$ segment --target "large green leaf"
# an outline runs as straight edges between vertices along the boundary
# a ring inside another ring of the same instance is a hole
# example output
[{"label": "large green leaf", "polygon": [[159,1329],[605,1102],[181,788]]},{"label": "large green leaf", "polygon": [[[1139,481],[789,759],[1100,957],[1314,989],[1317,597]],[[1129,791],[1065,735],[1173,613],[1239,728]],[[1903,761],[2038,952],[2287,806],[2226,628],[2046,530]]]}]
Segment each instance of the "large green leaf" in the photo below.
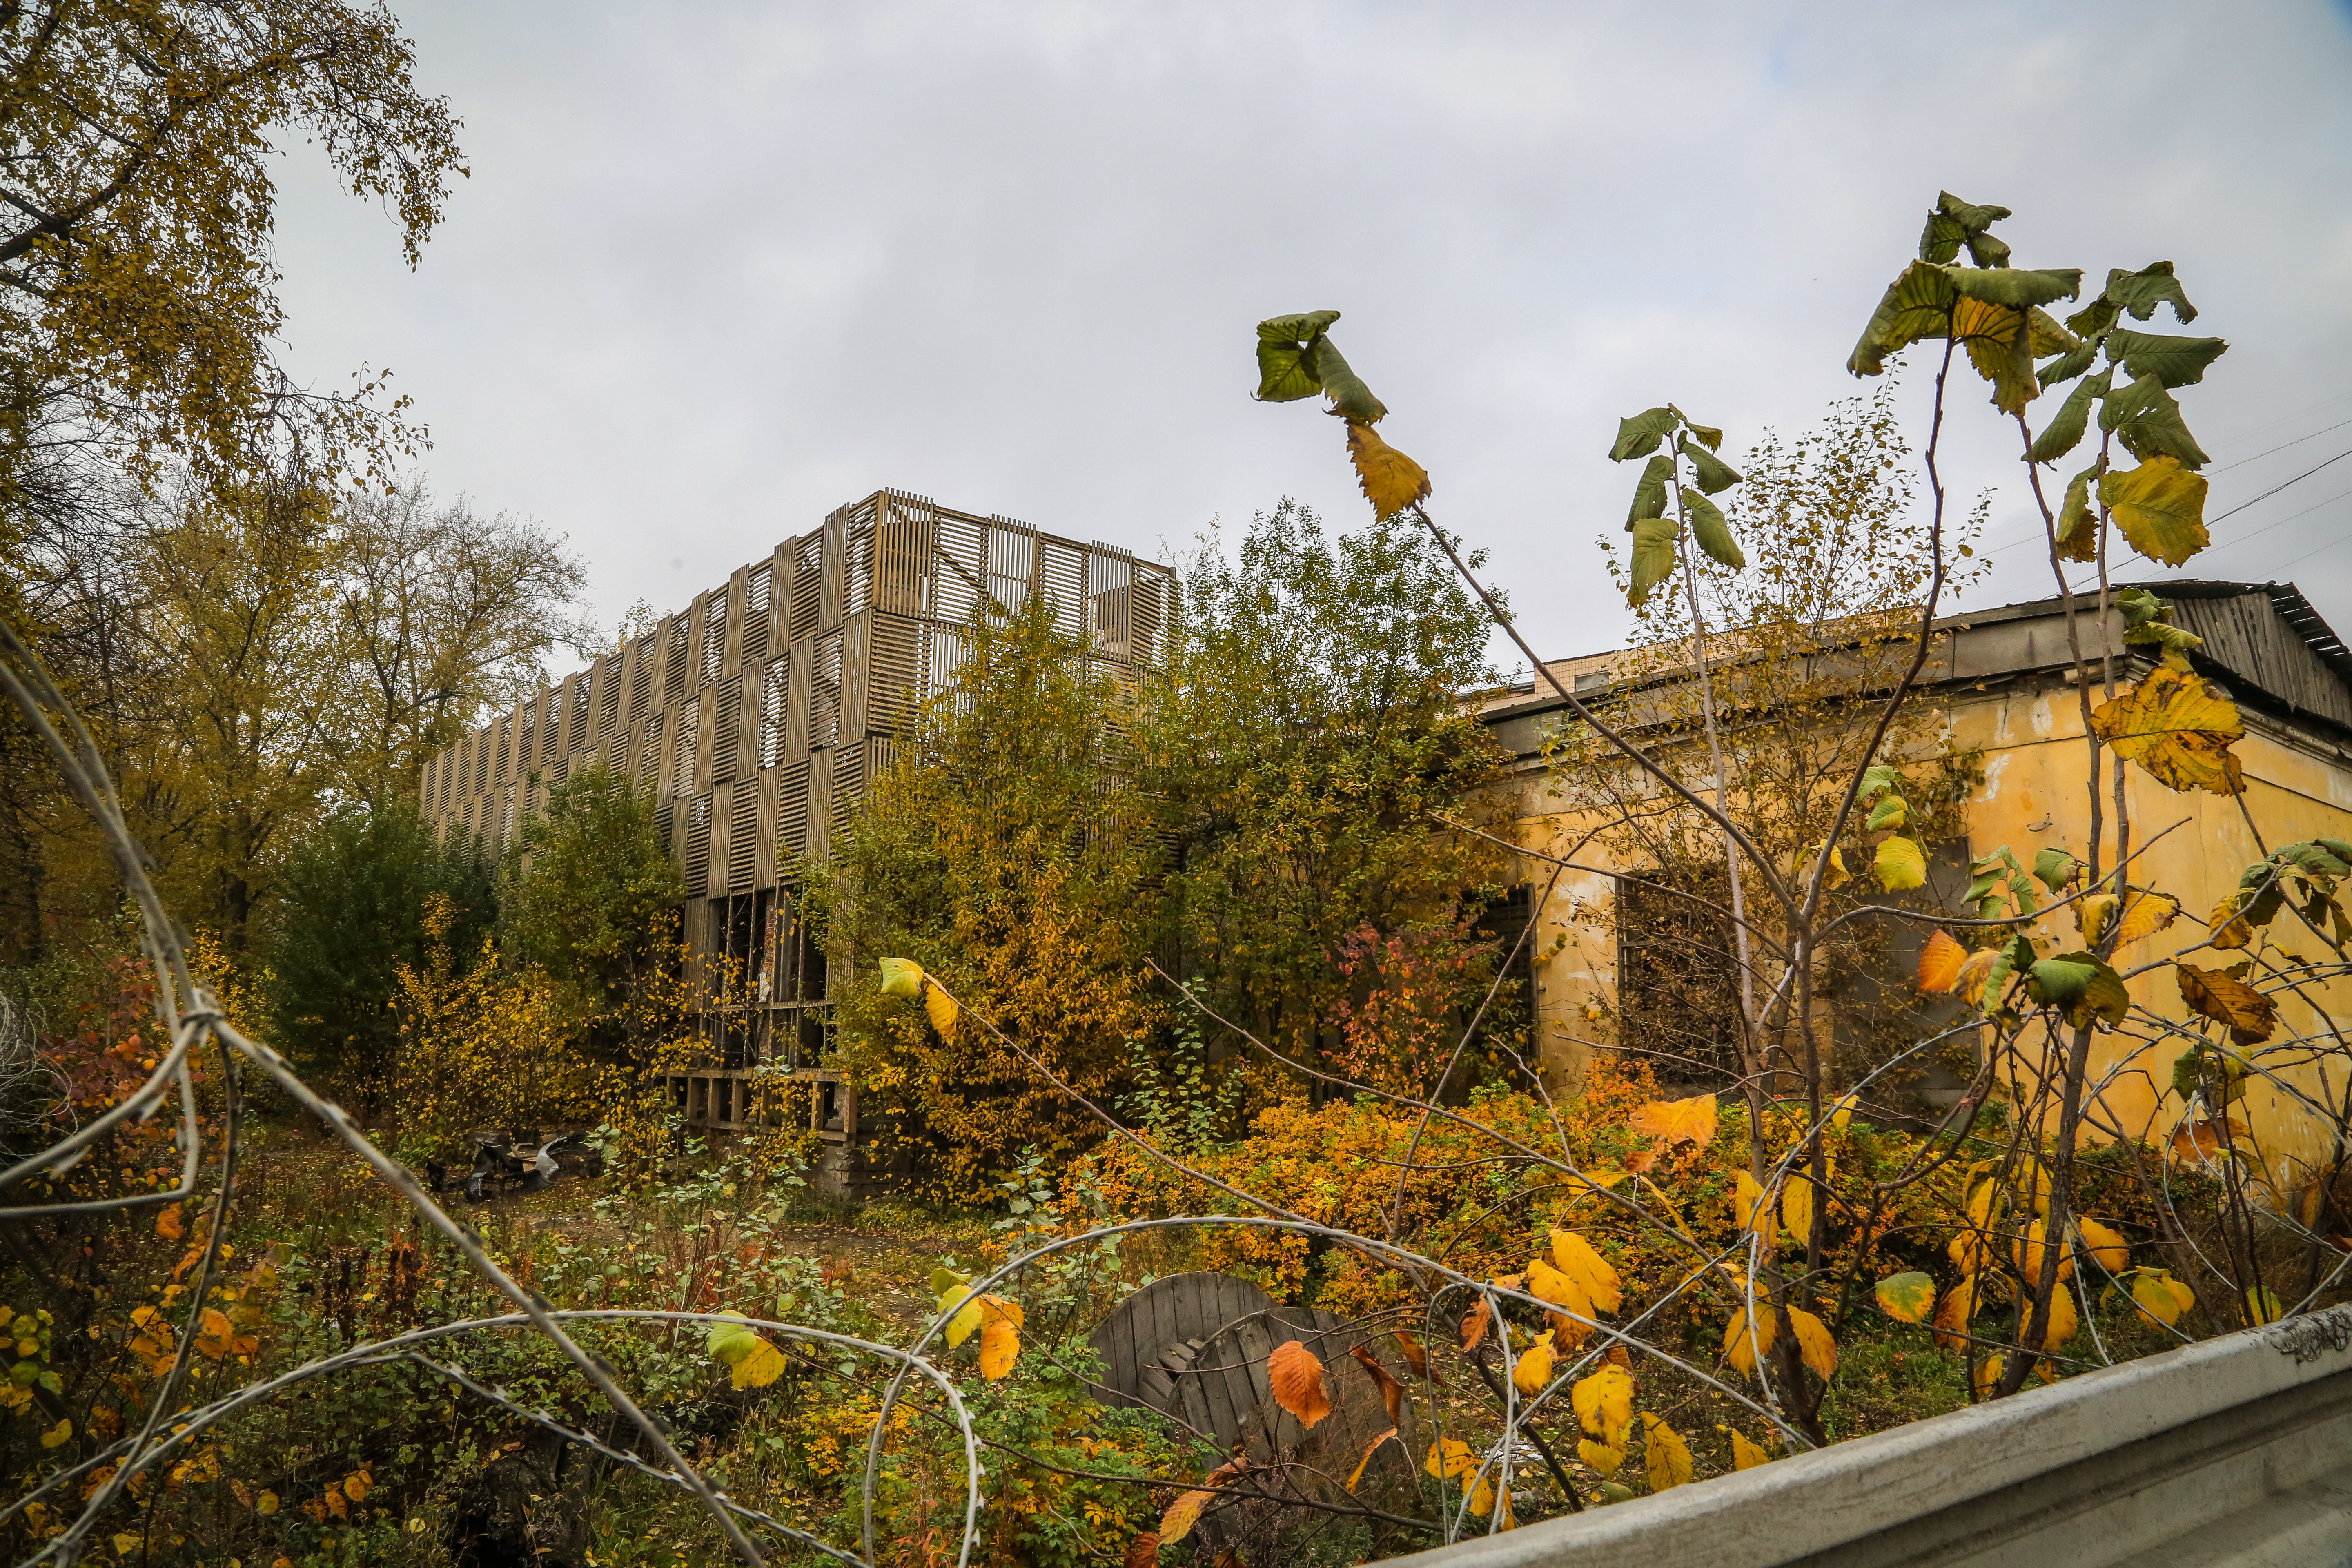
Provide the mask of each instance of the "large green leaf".
[{"label": "large green leaf", "polygon": [[2029,452],[2030,460],[2036,463],[2054,462],[2079,445],[2085,429],[2092,404],[2109,391],[2112,379],[2111,370],[2084,380],[2066,398],[2048,426],[2034,441]]},{"label": "large green leaf", "polygon": [[1965,297],[1957,302],[1951,317],[1953,335],[1964,345],[1973,367],[1995,388],[1993,403],[2005,413],[2020,413],[2040,392],[2032,360],[2027,318],[2021,310]]},{"label": "large green leaf", "polygon": [[2200,475],[2184,470],[2174,458],[2158,454],[2134,469],[2107,473],[2099,481],[2099,494],[2126,540],[2143,556],[2167,565],[2181,565],[2210,543],[2202,515],[2209,482]]},{"label": "large green leaf", "polygon": [[1328,335],[1318,339],[1312,347],[1312,368],[1339,414],[1368,426],[1376,425],[1388,410],[1354,373]]},{"label": "large green leaf", "polygon": [[2034,1001],[2066,1013],[2071,1020],[2079,1024],[2094,1015],[2112,1024],[2121,1022],[2131,1005],[2128,994],[2117,972],[2090,952],[2077,951],[2034,962],[2028,972],[2027,992]]},{"label": "large green leaf", "polygon": [[1740,568],[1746,565],[1744,554],[1736,542],[1721,511],[1705,495],[1683,486],[1681,497],[1690,521],[1694,540],[1709,557],[1727,566]]},{"label": "large green leaf", "polygon": [[2158,303],[2171,303],[2176,319],[2183,325],[2192,322],[2198,314],[2175,277],[2171,261],[2158,261],[2136,272],[2112,269],[2102,295],[2115,306],[2128,310],[2134,320],[2148,321]]},{"label": "large green leaf", "polygon": [[2032,867],[2032,875],[2053,895],[2061,893],[2074,879],[2081,865],[2077,858],[2063,849],[2053,847],[2046,847],[2037,852]]},{"label": "large green leaf", "polygon": [[1685,439],[1677,442],[1677,450],[1693,464],[1697,489],[1711,496],[1742,481],[1741,476],[1710,451]]},{"label": "large green leaf", "polygon": [[1966,268],[1949,265],[1940,268],[1962,297],[2021,310],[2078,295],[2082,274],[2079,268],[2027,269],[2006,268]]},{"label": "large green leaf", "polygon": [[[1966,203],[1944,191],[1929,214],[1919,245],[1919,258],[1933,264],[1952,261],[1959,247],[1972,238],[1990,240],[2005,258],[2008,247],[1983,233],[1990,225],[2011,216],[2010,209],[1995,205],[1978,205]],[[1984,258],[1990,252],[1970,245],[1971,253],[1983,267],[2000,264]]]},{"label": "large green leaf", "polygon": [[1851,374],[1859,376],[1882,374],[1885,359],[1915,341],[1948,334],[1951,307],[1958,296],[1944,268],[1915,261],[1888,287],[1846,363]]},{"label": "large green leaf", "polygon": [[2074,476],[2068,485],[2059,510],[2055,531],[2062,557],[2084,563],[2097,559],[2098,517],[2089,503],[2089,485],[2104,471],[2104,458]]},{"label": "large green leaf", "polygon": [[2046,389],[2083,374],[2095,362],[2105,336],[2104,329],[2079,342],[2079,345],[2042,368],[2037,374],[2041,384]]},{"label": "large green leaf", "polygon": [[2042,308],[2033,306],[2029,312],[2032,351],[2036,359],[2056,353],[2075,352],[2083,346],[2082,342],[2061,325]]},{"label": "large green leaf", "polygon": [[1675,520],[1655,516],[1633,522],[1632,579],[1628,603],[1637,606],[1644,602],[1652,589],[1673,574],[1677,563],[1676,542],[1680,527]]},{"label": "large green leaf", "polygon": [[2119,327],[2107,335],[2105,345],[2110,363],[2123,364],[2135,378],[2153,376],[2168,388],[2199,383],[2209,365],[2229,348],[2225,341],[2218,338],[2195,338],[2144,333]]},{"label": "large green leaf", "polygon": [[1290,401],[1316,395],[1323,387],[1309,357],[1328,327],[1340,317],[1337,310],[1319,310],[1272,318],[1259,322],[1257,357],[1262,379],[1255,397],[1264,401]]},{"label": "large green leaf", "polygon": [[2012,249],[2007,242],[1986,231],[1969,234],[1966,243],[1971,258],[1979,268],[2007,268]]},{"label": "large green leaf", "polygon": [[1674,458],[1660,453],[1650,458],[1639,481],[1628,518],[1627,526],[1629,530],[1640,520],[1659,517],[1664,514],[1668,495],[1668,488],[1675,477]]},{"label": "large green leaf", "polygon": [[2170,456],[2187,468],[2200,468],[2209,459],[2183,422],[2178,404],[2158,378],[2143,377],[2102,400],[2101,427],[2112,431],[2133,456],[2144,460],[2156,456]]},{"label": "large green leaf", "polygon": [[1670,407],[1653,407],[1634,416],[1621,418],[1619,433],[1608,454],[1611,461],[1622,461],[1630,458],[1648,456],[1657,450],[1664,436],[1672,433],[1680,422],[1679,416]]}]

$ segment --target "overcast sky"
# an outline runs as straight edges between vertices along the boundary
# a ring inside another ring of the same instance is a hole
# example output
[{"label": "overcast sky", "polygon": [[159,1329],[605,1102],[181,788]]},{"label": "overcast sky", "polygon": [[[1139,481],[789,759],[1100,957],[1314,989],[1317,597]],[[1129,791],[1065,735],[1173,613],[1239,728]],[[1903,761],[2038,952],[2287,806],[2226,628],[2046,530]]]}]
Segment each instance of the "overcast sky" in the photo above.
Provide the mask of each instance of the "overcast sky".
[{"label": "overcast sky", "polygon": [[[1337,342],[1392,410],[1381,431],[1432,471],[1435,515],[1481,545],[1546,657],[1610,647],[1624,624],[1593,542],[1618,530],[1634,475],[1604,460],[1617,416],[1671,398],[1744,447],[1766,425],[1794,430],[1855,389],[1842,363],[1938,190],[2009,206],[2016,264],[2105,270],[2169,258],[2230,353],[2181,401],[2210,453],[2213,516],[2352,446],[2352,7],[2307,0],[2096,5],[1105,4],[613,4],[392,0],[418,49],[423,85],[452,99],[472,172],[414,274],[383,214],[337,194],[308,154],[289,157],[280,239],[293,364],[321,385],[362,362],[392,367],[435,440],[425,465],[436,490],[540,519],[571,536],[607,624],[640,596],[667,611],[843,502],[887,485],[1163,558],[1221,517],[1228,531],[1287,493],[1350,528],[1366,520],[1335,426],[1307,404],[1255,405],[1252,325],[1268,314],[1338,308]],[[2298,581],[2352,635],[2352,457],[2219,522],[2199,575]],[[2028,539],[2014,443],[1967,381],[1951,480],[1963,491],[1994,485],[1992,603],[2048,593],[2047,565]]]}]

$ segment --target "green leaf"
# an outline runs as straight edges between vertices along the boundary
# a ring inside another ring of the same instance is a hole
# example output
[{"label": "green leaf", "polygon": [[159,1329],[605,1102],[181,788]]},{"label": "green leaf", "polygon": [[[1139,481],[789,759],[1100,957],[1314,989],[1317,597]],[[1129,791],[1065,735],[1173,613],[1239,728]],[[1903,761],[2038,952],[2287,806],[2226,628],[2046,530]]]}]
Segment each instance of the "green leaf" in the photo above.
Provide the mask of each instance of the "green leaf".
[{"label": "green leaf", "polygon": [[2105,462],[2102,458],[2073,478],[2063,499],[2057,521],[2057,537],[2061,557],[2082,562],[2095,561],[2097,553],[2098,517],[2089,504],[2089,485],[2104,472]]},{"label": "green leaf", "polygon": [[2206,548],[2210,540],[2202,515],[2209,483],[2202,476],[2184,470],[2173,458],[2155,455],[2135,469],[2106,473],[2099,481],[2099,494],[2126,540],[2142,555],[2167,565],[2180,565]]},{"label": "green leaf", "polygon": [[1328,335],[1319,338],[1312,347],[1311,367],[1337,410],[1347,417],[1368,426],[1375,425],[1388,411],[1350,367]]},{"label": "green leaf", "polygon": [[2034,357],[2039,358],[2056,353],[2076,352],[2084,346],[2083,342],[2062,326],[2042,308],[2034,307],[2029,312],[2031,350]]},{"label": "green leaf", "polygon": [[2097,331],[2075,347],[2037,372],[2038,381],[2046,388],[2054,386],[2082,374],[2092,365],[2105,334]]},{"label": "green leaf", "polygon": [[1709,557],[1726,566],[1740,568],[1746,565],[1745,557],[1732,535],[1723,514],[1706,497],[1685,486],[1681,490],[1681,497],[1690,521],[1694,540]]},{"label": "green leaf", "polygon": [[1937,1302],[1937,1290],[1932,1276],[1914,1269],[1878,1281],[1875,1288],[1876,1300],[1886,1313],[1901,1321],[1916,1324],[1926,1322]]},{"label": "green leaf", "polygon": [[1989,233],[1978,232],[1967,236],[1966,244],[1971,258],[1979,268],[2006,268],[2012,250],[2008,243]]},{"label": "green leaf", "polygon": [[2176,280],[2171,261],[2158,261],[2137,272],[2111,269],[2103,295],[2115,306],[2128,310],[2134,320],[2149,321],[2158,303],[2171,303],[2177,321],[2185,325],[2194,321],[2198,313]]},{"label": "green leaf", "polygon": [[2051,847],[2038,851],[2033,863],[2032,875],[2054,896],[2072,883],[2081,863],[2071,854],[2062,849]]},{"label": "green leaf", "polygon": [[1918,889],[1926,882],[1926,860],[1920,846],[1909,837],[1898,836],[1887,838],[1878,846],[1874,858],[1874,870],[1882,887],[1892,893]]},{"label": "green leaf", "polygon": [[2111,1023],[2120,1022],[2129,1008],[2129,999],[2120,978],[2112,968],[2087,952],[2074,952],[2035,962],[2028,972],[2027,993],[2035,1002],[2064,1011],[2078,1023],[2095,1015]]},{"label": "green leaf", "polygon": [[1312,396],[1323,389],[1309,355],[1328,327],[1340,317],[1337,310],[1318,310],[1268,319],[1258,323],[1257,358],[1262,379],[1255,395],[1261,401],[1291,401]]},{"label": "green leaf", "polygon": [[2210,460],[2186,427],[2176,401],[2157,377],[2142,377],[2101,402],[2101,427],[2112,431],[2131,454],[2143,461],[2154,456],[2170,456],[2187,468],[2200,468]]},{"label": "green leaf", "polygon": [[894,957],[884,957],[879,960],[881,977],[880,994],[897,997],[913,997],[921,995],[923,973],[919,965],[908,959]]},{"label": "green leaf", "polygon": [[1303,347],[1320,336],[1340,318],[1340,311],[1326,310],[1287,315],[1268,319],[1258,323],[1257,331],[1261,341],[1290,343]]},{"label": "green leaf", "polygon": [[1664,512],[1669,486],[1675,476],[1674,460],[1663,453],[1650,458],[1639,481],[1628,518],[1628,530],[1640,520],[1661,517]]},{"label": "green leaf", "polygon": [[2190,386],[2205,379],[2205,367],[2230,352],[2230,344],[2219,338],[2168,338],[2153,332],[2135,332],[2128,327],[2118,327],[2106,335],[2107,363],[2121,365],[2137,376],[2151,375],[2168,386]]},{"label": "green leaf", "polygon": [[1706,494],[1713,495],[1740,482],[1742,477],[1710,451],[1685,439],[1677,442],[1677,450],[1693,464],[1697,488]]},{"label": "green leaf", "polygon": [[1887,789],[1899,789],[1903,782],[1901,771],[1893,764],[1880,763],[1864,768],[1857,787],[1857,798],[1866,804]]},{"label": "green leaf", "polygon": [[2037,437],[2029,451],[2029,459],[2035,463],[2053,462],[2074,449],[2083,438],[2092,404],[2107,394],[2111,384],[2112,370],[2084,380],[2069,395],[2042,433]]},{"label": "green leaf", "polygon": [[2000,1000],[2012,976],[2020,970],[2029,967],[2033,962],[2033,951],[2030,942],[2021,931],[2000,953],[1989,969],[1982,1001],[1983,1007],[1988,1011]]},{"label": "green leaf", "polygon": [[2020,310],[2048,303],[2060,298],[2074,298],[2079,293],[2082,274],[2079,268],[2027,269],[2006,268],[1965,268],[1948,265],[1939,268],[1959,296]]},{"label": "green leaf", "polygon": [[1628,603],[1637,606],[1644,602],[1653,587],[1672,574],[1677,563],[1676,542],[1680,530],[1675,520],[1654,516],[1633,522],[1632,579]]},{"label": "green leaf", "polygon": [[709,1327],[706,1337],[707,1352],[730,1368],[752,1352],[761,1339],[742,1320],[742,1314],[730,1310],[721,1314],[722,1319],[733,1321],[714,1321]]},{"label": "green leaf", "polygon": [[2171,606],[2153,591],[2144,587],[2131,587],[2121,591],[2114,602],[2127,628],[2136,628],[2150,622],[2168,621]]},{"label": "green leaf", "polygon": [[2120,316],[2119,308],[2103,293],[2080,310],[2069,315],[2064,323],[2068,330],[2084,335],[2086,341],[2095,341],[2104,334]]},{"label": "green leaf", "polygon": [[1878,801],[1866,820],[1864,831],[1873,833],[1908,826],[1908,804],[1900,795],[1890,793]]},{"label": "green leaf", "polygon": [[[1952,260],[1960,246],[1971,238],[1982,237],[1990,225],[2012,216],[2009,208],[1964,203],[1948,192],[1941,192],[1935,207],[1931,208],[1919,245],[1919,257],[1927,262],[1942,263]],[[1984,260],[1972,245],[1971,255],[1979,255],[1980,265],[1992,266],[2000,263]],[[2001,246],[2000,254],[2005,257],[2008,247]]]},{"label": "green leaf", "polygon": [[2186,1103],[2209,1085],[2218,1095],[2221,1104],[2208,1106],[2213,1112],[2245,1095],[2246,1061],[2235,1051],[2200,1042],[2174,1059],[2170,1078],[2173,1092]]},{"label": "green leaf", "polygon": [[930,1288],[935,1295],[942,1296],[950,1291],[969,1285],[972,1277],[942,1265],[935,1266],[929,1277]]},{"label": "green leaf", "polygon": [[1685,422],[1691,436],[1710,451],[1718,450],[1724,438],[1722,430],[1717,427],[1700,426],[1691,422],[1685,416]]},{"label": "green leaf", "polygon": [[1619,433],[1608,454],[1611,461],[1622,461],[1629,458],[1647,456],[1657,450],[1664,436],[1672,433],[1681,420],[1671,407],[1654,407],[1636,416],[1621,419]]},{"label": "green leaf", "polygon": [[1846,364],[1851,374],[1859,376],[1882,374],[1886,358],[1919,339],[1946,336],[1948,331],[1951,307],[1959,295],[1943,268],[1921,261],[1909,264],[1885,293]]}]

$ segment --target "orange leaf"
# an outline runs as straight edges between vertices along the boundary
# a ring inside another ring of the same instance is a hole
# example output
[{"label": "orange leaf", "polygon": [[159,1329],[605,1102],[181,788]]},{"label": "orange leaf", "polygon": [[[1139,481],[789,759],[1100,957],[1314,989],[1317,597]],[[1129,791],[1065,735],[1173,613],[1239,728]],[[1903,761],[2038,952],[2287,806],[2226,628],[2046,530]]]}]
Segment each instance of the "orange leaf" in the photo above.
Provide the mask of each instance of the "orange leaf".
[{"label": "orange leaf", "polygon": [[2175,1163],[2217,1160],[2223,1154],[2232,1138],[2245,1135],[2246,1128],[2229,1117],[2219,1121],[2202,1120],[2189,1123],[2176,1132],[2170,1145]]},{"label": "orange leaf", "polygon": [[1203,1487],[1182,1493],[1165,1513],[1158,1534],[1157,1546],[1175,1545],[1189,1534],[1215,1491],[1247,1468],[1247,1460],[1236,1458],[1220,1467],[1204,1479]]},{"label": "orange leaf", "polygon": [[1350,1353],[1371,1375],[1380,1390],[1393,1427],[1401,1425],[1404,1391],[1402,1384],[1391,1373],[1368,1347],[1359,1345],[1351,1347]]},{"label": "orange leaf", "polygon": [[1358,1465],[1348,1481],[1346,1489],[1350,1495],[1354,1494],[1360,1479],[1371,1458],[1383,1443],[1399,1439],[1398,1430],[1394,1426],[1373,1438],[1364,1450]]},{"label": "orange leaf", "polygon": [[1462,1349],[1465,1352],[1475,1350],[1485,1335],[1488,1327],[1488,1310],[1486,1302],[1482,1299],[1475,1302],[1464,1321],[1462,1334]]},{"label": "orange leaf", "polygon": [[1309,1429],[1331,1412],[1326,1389],[1323,1363],[1297,1340],[1290,1341],[1276,1347],[1269,1354],[1267,1364],[1268,1378],[1275,1399],[1280,1406],[1298,1419],[1303,1428]]},{"label": "orange leaf", "polygon": [[1402,1331],[1396,1331],[1393,1335],[1414,1374],[1424,1379],[1429,1378],[1431,1369],[1426,1349],[1417,1338]]},{"label": "orange leaf", "polygon": [[1917,967],[1917,982],[1920,991],[1935,994],[1949,993],[1953,988],[1969,956],[1969,951],[1943,931],[1937,930],[1930,935],[1919,957]]},{"label": "orange leaf", "polygon": [[1157,1532],[1147,1531],[1139,1533],[1130,1543],[1125,1557],[1125,1568],[1158,1568],[1160,1538]]},{"label": "orange leaf", "polygon": [[1714,1139],[1717,1125],[1717,1100],[1712,1093],[1703,1093],[1682,1100],[1652,1102],[1637,1108],[1629,1118],[1628,1125],[1633,1131],[1664,1136],[1669,1145],[1678,1142],[1692,1142],[1704,1145]]},{"label": "orange leaf", "polygon": [[1019,1331],[1009,1321],[1000,1318],[987,1322],[983,1328],[979,1360],[979,1367],[984,1378],[992,1381],[1001,1380],[1009,1373],[1018,1356],[1020,1342]]},{"label": "orange leaf", "polygon": [[2208,971],[2176,961],[2174,971],[2180,995],[2188,1007],[2202,1017],[2225,1025],[2234,1045],[2251,1046],[2267,1039],[2275,1029],[2276,1009],[2272,1000],[2224,971]]},{"label": "orange leaf", "polygon": [[183,1238],[184,1233],[183,1214],[180,1205],[173,1204],[163,1206],[158,1214],[155,1229],[158,1236],[176,1241]]}]

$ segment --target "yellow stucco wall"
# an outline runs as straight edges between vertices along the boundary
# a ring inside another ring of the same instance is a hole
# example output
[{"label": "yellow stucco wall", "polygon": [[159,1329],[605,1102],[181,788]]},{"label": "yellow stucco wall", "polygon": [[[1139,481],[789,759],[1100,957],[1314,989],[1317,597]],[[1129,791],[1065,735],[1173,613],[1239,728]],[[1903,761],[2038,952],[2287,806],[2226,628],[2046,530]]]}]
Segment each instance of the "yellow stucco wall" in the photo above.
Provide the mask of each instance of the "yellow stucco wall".
[{"label": "yellow stucco wall", "polygon": [[[2079,701],[2071,687],[2051,679],[2020,681],[2000,691],[1952,703],[1945,711],[1945,740],[1952,751],[1979,752],[1984,780],[1966,812],[1970,853],[1982,856],[2006,844],[2027,864],[2045,846],[2088,854],[2085,763]],[[1614,1045],[1616,952],[1609,858],[1593,844],[1574,858],[1601,870],[1566,872],[1540,916],[1537,998],[1548,1079],[1561,1088],[1576,1083],[1591,1051]],[[2126,773],[2136,858],[2131,880],[2179,897],[2186,911],[2202,917],[2263,852],[2234,799],[2168,790],[2134,765]],[[2328,747],[2248,715],[2249,733],[2235,746],[2247,777],[2246,808],[2269,847],[2317,837],[2352,838],[2352,769]],[[2175,1037],[2148,1047],[2120,1034],[2101,1034],[2092,1065],[2096,1119],[2130,1135],[2168,1137],[2181,1107],[2158,1103],[2185,1042]],[[2234,1113],[2251,1124],[2272,1159],[2325,1160],[2332,1127],[2260,1081]],[[1549,810],[1544,780],[1521,778],[1521,844],[1561,854],[1594,826],[1591,817]],[[2352,1031],[2352,983],[2336,982],[2284,1003],[2277,1040],[2294,1030],[2331,1039],[2326,1008]],[[2126,974],[2204,940],[2204,926],[2184,916],[2169,930],[2118,952],[2114,962]],[[2169,1018],[2187,1017],[2168,965],[2129,982],[2136,1001]],[[2337,1061],[2329,1084],[2315,1066],[2290,1069],[2287,1077],[2324,1102],[2343,1103],[2347,1064]],[[2031,928],[2047,953],[2080,943],[2071,915],[2062,910]],[[2284,913],[2270,931],[2288,950],[2322,957],[2326,948]],[[2240,955],[2208,952],[2190,962],[2219,968]],[[2102,861],[2112,865],[2116,840],[2108,822]],[[1529,866],[1538,889],[1549,868]],[[2112,782],[2102,783],[2103,800],[2112,803]]]}]

